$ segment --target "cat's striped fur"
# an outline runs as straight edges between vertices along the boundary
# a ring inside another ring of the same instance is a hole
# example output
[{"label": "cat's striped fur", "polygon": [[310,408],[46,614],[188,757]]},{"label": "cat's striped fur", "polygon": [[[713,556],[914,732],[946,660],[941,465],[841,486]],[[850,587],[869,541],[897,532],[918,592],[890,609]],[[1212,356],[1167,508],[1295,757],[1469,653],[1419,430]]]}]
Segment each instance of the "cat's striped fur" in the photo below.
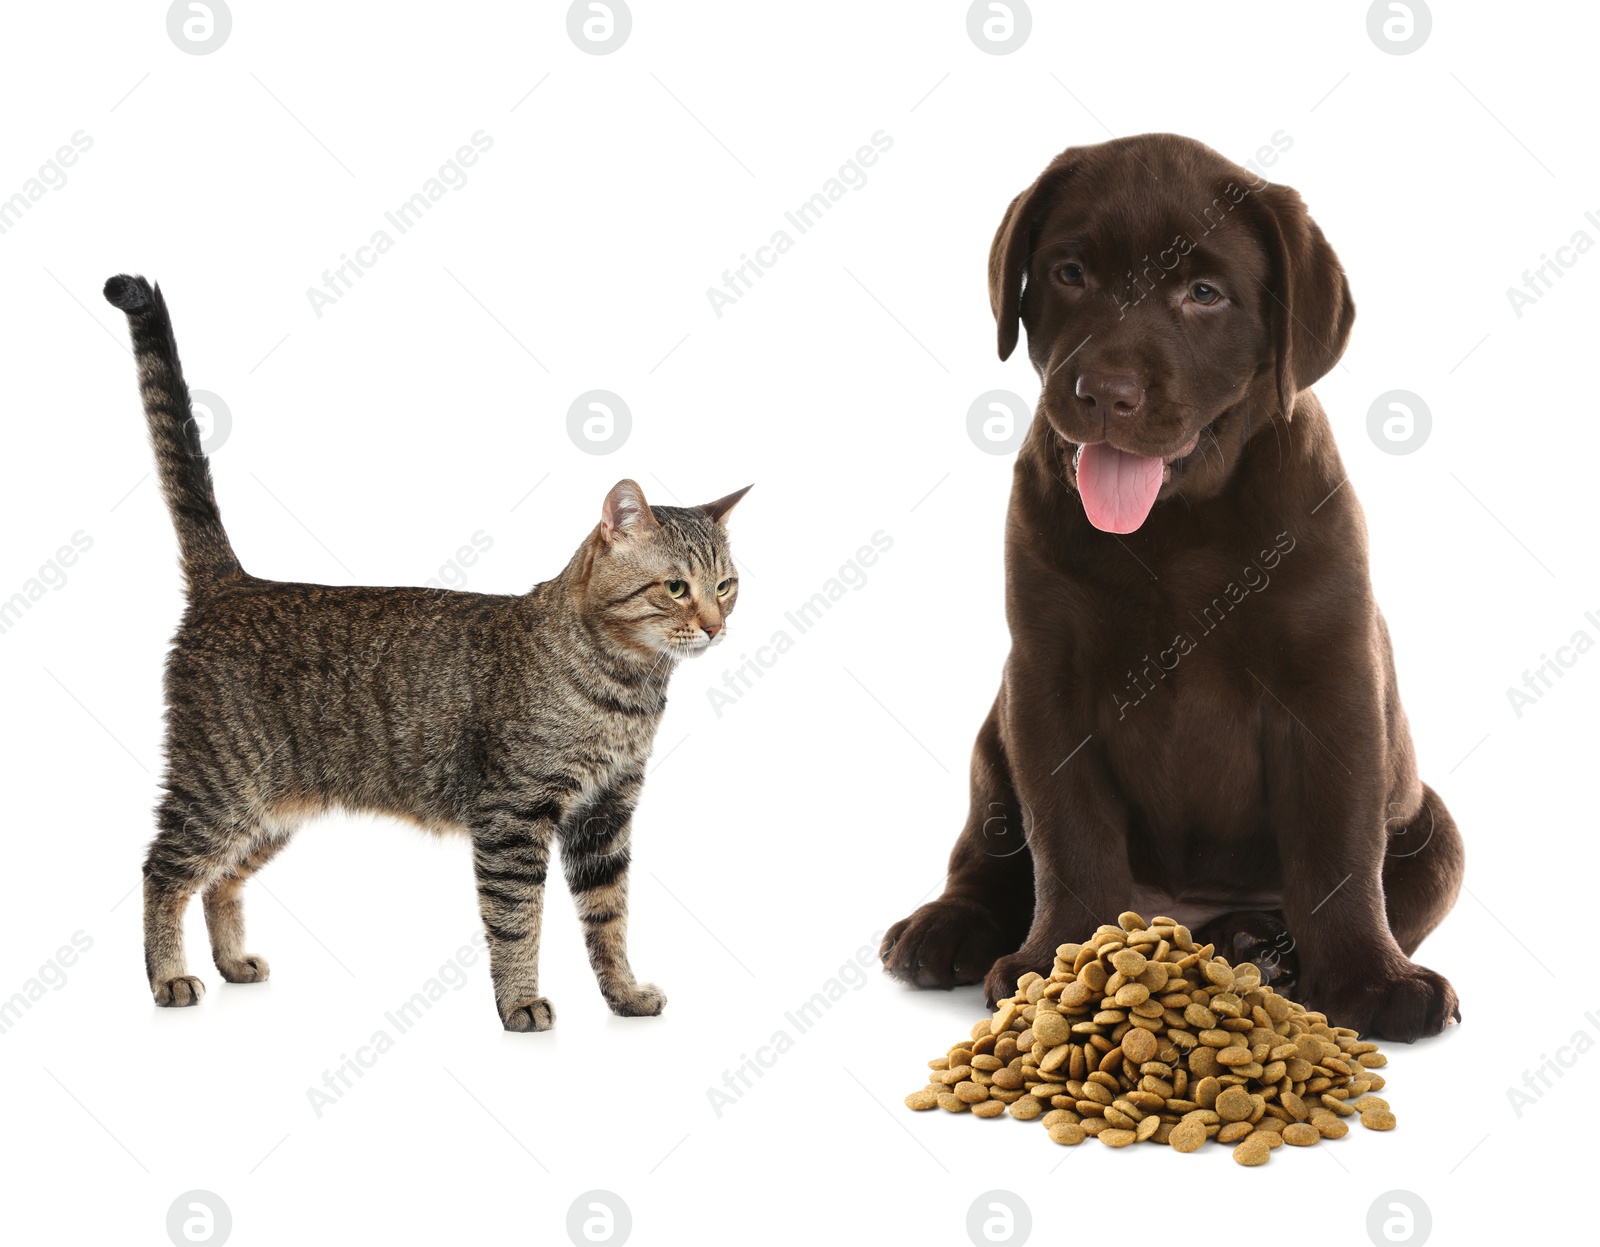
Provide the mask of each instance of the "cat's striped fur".
[{"label": "cat's striped fur", "polygon": [[420,588],[335,587],[266,581],[243,572],[223,528],[161,293],[142,278],[117,276],[106,283],[106,299],[127,313],[161,484],[177,530],[189,600],[166,665],[166,772],[156,834],[144,865],[146,969],[158,1005],[197,1004],[204,988],[185,966],[182,917],[194,892],[201,892],[215,963],[228,982],[260,982],[269,974],[265,960],[246,951],[239,889],[311,817],[327,810],[374,811],[470,836],[498,1012],[510,1031],[546,1030],[554,1012],[538,990],[537,960],[543,892],[553,842],[578,908],[591,964],[611,1010],[624,1015],[659,1014],[666,997],[634,977],[626,952],[627,887],[632,816],[676,662],[719,640],[738,593],[724,523],[743,490],[700,508],[651,507],[631,480],[610,490],[599,523],[558,576],[517,597]]}]

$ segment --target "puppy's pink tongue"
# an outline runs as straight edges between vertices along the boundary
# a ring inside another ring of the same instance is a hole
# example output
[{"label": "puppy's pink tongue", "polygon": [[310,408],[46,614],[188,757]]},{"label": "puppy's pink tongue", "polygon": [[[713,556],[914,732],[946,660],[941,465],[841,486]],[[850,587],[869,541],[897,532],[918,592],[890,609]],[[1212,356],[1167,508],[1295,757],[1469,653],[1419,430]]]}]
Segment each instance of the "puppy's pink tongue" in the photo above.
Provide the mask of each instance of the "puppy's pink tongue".
[{"label": "puppy's pink tongue", "polygon": [[1164,463],[1161,458],[1140,456],[1121,451],[1106,443],[1082,446],[1077,463],[1078,484],[1088,518],[1095,527],[1103,531],[1125,534],[1135,531],[1149,514],[1162,484]]}]

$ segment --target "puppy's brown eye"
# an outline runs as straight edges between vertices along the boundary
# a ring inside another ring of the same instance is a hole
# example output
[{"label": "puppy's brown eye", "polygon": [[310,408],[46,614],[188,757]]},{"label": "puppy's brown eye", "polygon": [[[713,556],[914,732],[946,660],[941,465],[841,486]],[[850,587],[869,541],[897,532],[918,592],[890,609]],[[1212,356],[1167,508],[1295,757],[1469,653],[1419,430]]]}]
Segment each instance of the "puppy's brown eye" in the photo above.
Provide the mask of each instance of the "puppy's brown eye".
[{"label": "puppy's brown eye", "polygon": [[1055,277],[1061,284],[1069,286],[1082,286],[1084,281],[1084,271],[1081,265],[1075,262],[1068,262],[1058,266],[1055,270]]},{"label": "puppy's brown eye", "polygon": [[1203,282],[1196,282],[1190,287],[1189,296],[1191,300],[1202,305],[1212,305],[1220,301],[1222,297],[1221,292],[1213,285]]},{"label": "puppy's brown eye", "polygon": [[687,583],[681,580],[669,580],[665,582],[665,587],[670,597],[675,599],[682,598],[687,592],[689,587]]}]

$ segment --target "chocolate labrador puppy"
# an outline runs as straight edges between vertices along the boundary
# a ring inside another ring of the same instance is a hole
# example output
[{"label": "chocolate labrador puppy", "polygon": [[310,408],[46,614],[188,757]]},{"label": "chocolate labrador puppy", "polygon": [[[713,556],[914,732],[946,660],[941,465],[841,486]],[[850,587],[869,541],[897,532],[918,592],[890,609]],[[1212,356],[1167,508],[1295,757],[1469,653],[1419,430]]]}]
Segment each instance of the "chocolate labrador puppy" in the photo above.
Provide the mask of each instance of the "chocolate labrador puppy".
[{"label": "chocolate labrador puppy", "polygon": [[1370,591],[1364,521],[1312,385],[1339,361],[1355,314],[1342,266],[1295,191],[1263,181],[1195,140],[1148,135],[1064,151],[1010,206],[993,241],[988,271],[1001,359],[1012,354],[1021,321],[1043,390],[1016,465],[1006,535],[1007,613],[1012,641],[1001,688],[972,754],[970,815],[951,856],[945,893],[890,929],[880,952],[889,972],[921,987],[984,981],[991,1005],[1027,971],[1049,972],[1056,948],[1129,910],[1171,916],[1340,1025],[1403,1042],[1439,1032],[1459,1011],[1451,983],[1409,956],[1454,904],[1463,874],[1463,843],[1440,797],[1420,781],[1385,624]]}]

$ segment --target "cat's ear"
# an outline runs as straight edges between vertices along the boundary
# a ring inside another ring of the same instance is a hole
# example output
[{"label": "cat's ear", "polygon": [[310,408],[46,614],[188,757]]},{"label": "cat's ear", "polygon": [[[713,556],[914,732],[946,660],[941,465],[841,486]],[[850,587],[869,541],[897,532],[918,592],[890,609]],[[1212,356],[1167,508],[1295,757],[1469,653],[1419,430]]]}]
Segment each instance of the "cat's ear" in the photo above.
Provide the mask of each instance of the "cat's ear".
[{"label": "cat's ear", "polygon": [[727,516],[737,504],[754,485],[747,486],[708,504],[703,504],[699,509],[709,514],[711,518],[720,524],[725,525]]},{"label": "cat's ear", "polygon": [[616,484],[609,492],[604,501],[600,526],[602,538],[609,544],[623,537],[634,536],[659,526],[638,484],[632,480],[624,479]]}]

